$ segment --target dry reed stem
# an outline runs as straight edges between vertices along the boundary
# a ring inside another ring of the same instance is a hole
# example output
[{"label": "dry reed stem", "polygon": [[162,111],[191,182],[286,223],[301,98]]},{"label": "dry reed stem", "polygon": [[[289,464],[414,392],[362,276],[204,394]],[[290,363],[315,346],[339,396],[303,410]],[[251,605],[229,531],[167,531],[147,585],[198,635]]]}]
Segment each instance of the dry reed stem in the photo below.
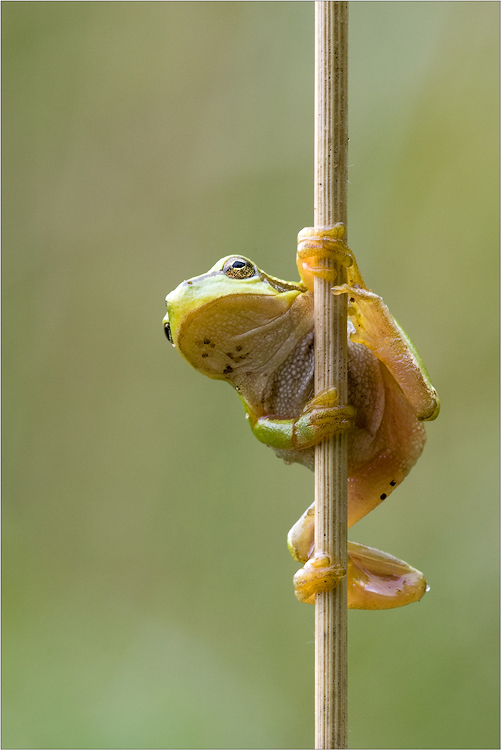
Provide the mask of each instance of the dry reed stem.
[{"label": "dry reed stem", "polygon": [[[315,226],[331,225],[340,221],[347,224],[347,64],[348,2],[316,1],[315,6]],[[347,748],[347,583],[346,575],[334,591],[317,594],[315,609],[315,748]],[[324,441],[316,447],[315,458],[315,552],[337,559],[347,569],[347,440],[344,434]],[[331,291],[332,283],[315,277],[315,393],[333,385],[338,389],[340,404],[347,404],[347,295],[334,296]],[[336,284],[343,283],[343,267],[337,267]]]}]

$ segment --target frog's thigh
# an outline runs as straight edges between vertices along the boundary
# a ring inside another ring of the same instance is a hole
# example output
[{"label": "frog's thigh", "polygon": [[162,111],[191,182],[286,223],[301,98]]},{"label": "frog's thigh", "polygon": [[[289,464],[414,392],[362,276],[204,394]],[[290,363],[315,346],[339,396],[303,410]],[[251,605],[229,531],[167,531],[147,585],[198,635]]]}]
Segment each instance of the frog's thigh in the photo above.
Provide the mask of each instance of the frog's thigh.
[{"label": "frog's thigh", "polygon": [[423,574],[403,561],[376,549],[348,541],[348,607],[360,609],[387,609],[402,606],[420,600],[426,590],[426,581]]}]

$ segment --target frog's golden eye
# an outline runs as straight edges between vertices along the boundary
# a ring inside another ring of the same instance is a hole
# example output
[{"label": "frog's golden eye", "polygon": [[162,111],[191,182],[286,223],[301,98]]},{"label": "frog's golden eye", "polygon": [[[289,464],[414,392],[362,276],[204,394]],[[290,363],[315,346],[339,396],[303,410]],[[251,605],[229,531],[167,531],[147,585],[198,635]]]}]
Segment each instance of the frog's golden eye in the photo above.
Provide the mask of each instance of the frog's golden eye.
[{"label": "frog's golden eye", "polygon": [[244,258],[232,258],[226,262],[223,268],[223,272],[229,277],[238,279],[245,278],[250,278],[256,274],[256,269],[254,265]]}]

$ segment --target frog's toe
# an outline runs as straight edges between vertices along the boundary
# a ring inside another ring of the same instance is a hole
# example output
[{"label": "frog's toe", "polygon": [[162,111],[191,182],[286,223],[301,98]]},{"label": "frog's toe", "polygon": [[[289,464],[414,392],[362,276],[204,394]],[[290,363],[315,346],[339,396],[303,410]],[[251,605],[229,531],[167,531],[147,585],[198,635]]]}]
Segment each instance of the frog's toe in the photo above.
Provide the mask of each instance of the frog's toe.
[{"label": "frog's toe", "polygon": [[340,222],[332,226],[307,227],[300,231],[298,235],[298,256],[304,259],[319,258],[332,260],[344,266],[348,267],[352,265],[353,261],[351,250],[347,246],[344,241],[345,229],[343,224]]},{"label": "frog's toe", "polygon": [[312,409],[308,412],[310,424],[319,431],[326,432],[321,438],[335,434],[345,432],[353,428],[355,423],[356,409],[351,405],[337,405],[335,406],[329,406],[319,407]]},{"label": "frog's toe", "polygon": [[331,290],[334,295],[348,294],[350,298],[350,302],[358,302],[362,300],[366,301],[381,300],[380,297],[370,290],[357,286],[350,286],[348,283],[333,287]]},{"label": "frog's toe", "polygon": [[336,272],[332,265],[337,264],[347,267],[353,266],[353,256],[350,250],[344,242],[345,229],[343,223],[338,223],[332,226],[306,227],[298,234],[297,261],[298,269],[302,279],[308,289],[314,291],[314,277],[321,278],[332,283],[336,278]]},{"label": "frog's toe", "polygon": [[356,409],[350,405],[338,405],[336,406],[310,406],[304,410],[299,420],[294,423],[293,434],[293,448],[298,449],[308,448],[317,444],[322,440],[337,434],[341,434],[352,429],[355,423]]},{"label": "frog's toe", "polygon": [[346,575],[345,569],[337,562],[333,564],[329,556],[316,556],[307,561],[302,569],[296,572],[293,579],[295,594],[298,600],[304,603],[314,604],[315,600],[315,595],[320,592],[325,592],[334,589],[342,578]]},{"label": "frog's toe", "polygon": [[319,409],[328,408],[335,408],[338,404],[338,392],[336,387],[332,386],[323,390],[318,393],[308,401],[303,410],[303,413],[305,413]]}]

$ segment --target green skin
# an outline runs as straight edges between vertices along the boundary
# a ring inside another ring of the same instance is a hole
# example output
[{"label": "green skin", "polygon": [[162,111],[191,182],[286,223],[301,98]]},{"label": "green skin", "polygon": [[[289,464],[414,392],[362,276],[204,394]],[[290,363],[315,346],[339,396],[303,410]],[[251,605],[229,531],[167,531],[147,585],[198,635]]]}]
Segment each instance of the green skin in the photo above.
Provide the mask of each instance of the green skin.
[{"label": "green skin", "polygon": [[[332,435],[348,431],[348,526],[352,525],[388,496],[404,478],[421,453],[425,439],[422,421],[435,419],[439,411],[439,401],[423,363],[409,338],[394,320],[383,301],[365,286],[353,255],[338,233],[298,249],[298,265],[302,283],[287,282],[268,276],[243,256],[225,256],[205,274],[183,282],[166,297],[167,313],[163,321],[167,337],[189,363],[204,375],[229,382],[237,391],[254,435],[288,462],[298,462],[313,469],[315,444]],[[339,404],[336,389],[332,388],[313,396],[313,276],[327,276],[321,261],[328,256],[347,266],[347,284],[333,288],[333,294],[349,294],[349,404]],[[337,568],[328,562],[310,574],[313,561],[314,518],[310,507],[289,533],[289,548],[294,558],[306,564],[306,594],[297,593],[302,583],[296,581],[296,595],[303,601],[313,601],[315,592],[322,589],[314,580]],[[355,592],[351,606],[369,608],[399,606],[420,597],[409,598],[412,585],[424,594],[424,576],[407,565],[409,579],[401,591],[376,603],[377,595]],[[396,558],[356,545],[364,554],[363,570],[381,569]],[[334,574],[334,586],[344,572]],[[352,542],[351,562],[357,559]]]}]

